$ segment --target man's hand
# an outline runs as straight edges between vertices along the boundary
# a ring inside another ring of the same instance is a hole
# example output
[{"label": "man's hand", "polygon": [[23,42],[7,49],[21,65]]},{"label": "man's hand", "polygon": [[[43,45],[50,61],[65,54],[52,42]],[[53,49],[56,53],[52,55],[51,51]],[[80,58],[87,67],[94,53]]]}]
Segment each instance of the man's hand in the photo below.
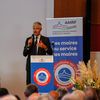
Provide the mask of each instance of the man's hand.
[{"label": "man's hand", "polygon": [[33,39],[31,38],[29,39],[28,40],[28,46],[31,46],[33,41]]},{"label": "man's hand", "polygon": [[40,47],[45,49],[47,49],[47,46],[41,41],[37,44],[39,48]]}]

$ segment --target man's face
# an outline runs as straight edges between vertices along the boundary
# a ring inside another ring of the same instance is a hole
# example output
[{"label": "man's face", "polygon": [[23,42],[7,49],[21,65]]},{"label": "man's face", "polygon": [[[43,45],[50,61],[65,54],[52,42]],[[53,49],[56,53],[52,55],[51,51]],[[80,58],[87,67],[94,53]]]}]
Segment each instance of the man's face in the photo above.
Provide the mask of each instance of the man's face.
[{"label": "man's face", "polygon": [[42,29],[41,26],[42,25],[36,24],[34,25],[33,26],[33,34],[37,36],[40,35],[41,29]]}]

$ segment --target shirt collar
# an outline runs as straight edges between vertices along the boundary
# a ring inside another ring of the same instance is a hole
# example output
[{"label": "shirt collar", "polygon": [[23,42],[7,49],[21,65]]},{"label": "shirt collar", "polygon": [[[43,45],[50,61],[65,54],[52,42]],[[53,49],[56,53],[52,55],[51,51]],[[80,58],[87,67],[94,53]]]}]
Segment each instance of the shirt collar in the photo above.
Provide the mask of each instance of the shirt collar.
[{"label": "shirt collar", "polygon": [[34,34],[35,40],[37,36],[38,39],[40,39],[41,35],[35,36]]}]

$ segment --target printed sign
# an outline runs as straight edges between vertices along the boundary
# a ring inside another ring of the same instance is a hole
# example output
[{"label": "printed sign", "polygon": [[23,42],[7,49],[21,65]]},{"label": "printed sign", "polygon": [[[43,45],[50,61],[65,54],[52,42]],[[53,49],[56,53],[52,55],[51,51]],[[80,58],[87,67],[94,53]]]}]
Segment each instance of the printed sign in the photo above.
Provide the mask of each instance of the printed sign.
[{"label": "printed sign", "polygon": [[[76,71],[75,70],[75,66],[77,70],[77,63],[82,60],[83,60],[83,22],[82,17],[72,17],[68,18],[47,18],[47,30],[48,36],[50,39],[52,46],[52,47],[54,54],[53,53],[54,57],[54,62],[55,74],[54,72],[55,80],[55,88],[60,87],[58,86],[62,86],[66,88],[66,87],[68,88],[72,87],[71,77],[75,78]],[[74,67],[72,66],[73,64],[74,66]],[[66,62],[68,63],[65,63]]]},{"label": "printed sign", "polygon": [[54,69],[53,60],[53,56],[42,55],[44,56],[40,55],[42,56],[31,56],[31,83],[36,84],[38,86],[39,92],[40,93],[47,93],[51,91],[52,90],[54,90]]}]

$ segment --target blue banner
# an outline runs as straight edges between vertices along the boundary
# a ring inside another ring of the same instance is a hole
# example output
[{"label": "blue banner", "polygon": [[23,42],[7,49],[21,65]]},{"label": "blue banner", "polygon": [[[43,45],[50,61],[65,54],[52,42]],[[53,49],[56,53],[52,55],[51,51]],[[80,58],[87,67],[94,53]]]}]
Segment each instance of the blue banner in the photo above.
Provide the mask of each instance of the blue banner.
[{"label": "blue banner", "polygon": [[55,81],[54,82],[55,88],[61,87],[69,89],[73,87],[75,78],[76,78],[77,72],[77,65],[79,61],[83,60],[83,24],[82,17],[71,17],[69,18],[47,18],[47,30],[48,36],[50,39],[54,53],[54,77]]},{"label": "blue banner", "polygon": [[54,61],[55,63],[61,60],[71,60],[75,63],[78,63],[78,61],[82,60],[83,56],[83,39],[82,41],[83,37],[81,36],[67,37],[68,36],[64,37],[50,37],[51,43],[55,42],[54,43],[53,45],[54,57]]},{"label": "blue banner", "polygon": [[[53,60],[50,60],[51,57],[52,57],[54,56],[49,57],[50,56],[36,56],[38,57],[33,58],[35,57],[31,57],[31,83],[36,84],[38,86],[39,92],[40,93],[47,93],[51,91],[52,90],[54,90],[54,69],[53,71],[54,67],[53,69],[54,64],[53,66]],[[49,60],[47,60],[48,58]]]}]

